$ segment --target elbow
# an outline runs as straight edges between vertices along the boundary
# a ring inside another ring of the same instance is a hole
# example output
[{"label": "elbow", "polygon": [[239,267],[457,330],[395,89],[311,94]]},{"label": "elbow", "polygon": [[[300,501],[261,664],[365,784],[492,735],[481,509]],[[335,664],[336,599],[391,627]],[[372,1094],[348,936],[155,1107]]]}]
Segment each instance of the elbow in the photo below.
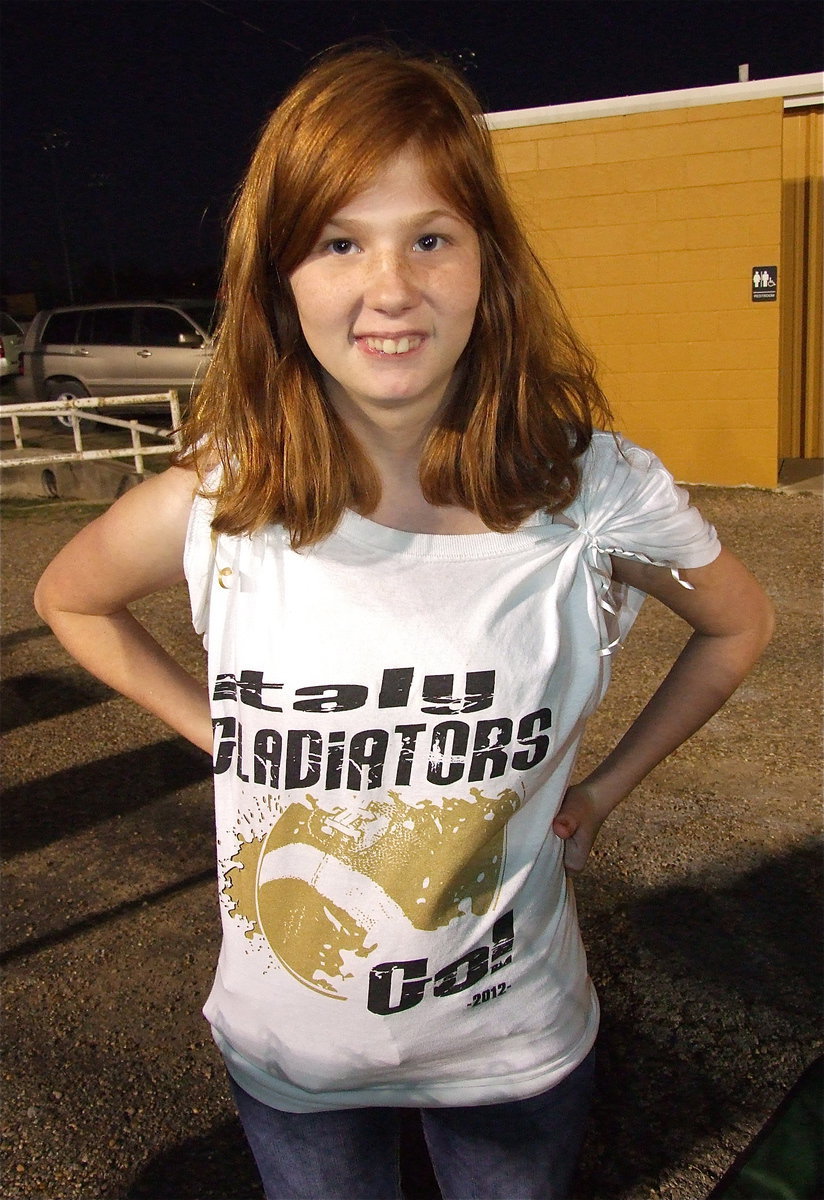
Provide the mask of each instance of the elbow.
[{"label": "elbow", "polygon": [[43,585],[43,578],[41,577],[36,586],[33,595],[33,603],[36,613],[44,622],[49,623],[48,606],[45,596],[45,589]]},{"label": "elbow", "polygon": [[763,651],[771,641],[774,635],[776,622],[776,614],[774,605],[768,596],[764,592],[764,597],[763,610],[761,616],[760,631],[762,639],[761,651]]},{"label": "elbow", "polygon": [[773,638],[776,621],[776,613],[772,600],[763,587],[754,577],[748,574],[745,584],[737,593],[730,597],[730,614],[732,622],[738,624],[738,631],[749,646],[753,663],[758,660]]},{"label": "elbow", "polygon": [[49,626],[53,625],[56,609],[49,577],[51,571],[48,567],[38,581],[33,594],[33,605],[38,616]]},{"label": "elbow", "polygon": [[770,643],[775,633],[776,615],[774,605],[765,592],[760,591],[759,602],[755,605],[750,617],[748,633],[752,651],[752,662],[757,661]]}]

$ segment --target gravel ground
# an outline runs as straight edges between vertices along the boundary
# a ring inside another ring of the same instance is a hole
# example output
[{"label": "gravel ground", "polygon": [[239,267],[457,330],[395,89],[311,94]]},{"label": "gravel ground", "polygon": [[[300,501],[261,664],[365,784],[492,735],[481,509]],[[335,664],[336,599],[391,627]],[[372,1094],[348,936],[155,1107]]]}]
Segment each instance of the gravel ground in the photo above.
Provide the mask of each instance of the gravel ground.
[{"label": "gravel ground", "polygon": [[[95,512],[89,505],[9,502],[3,523],[5,795],[4,806],[4,1019],[2,1189],[8,1200],[258,1200],[262,1195],[230,1105],[222,1069],[199,1011],[209,986],[218,943],[210,791],[203,757],[72,665],[32,611],[30,596],[37,575],[56,549]],[[770,591],[779,612],[778,635],[761,663],[723,712],[644,784],[604,829],[593,863],[577,885],[581,919],[604,1012],[598,1097],[580,1175],[578,1200],[702,1200],[818,1051],[821,969],[819,810],[821,777],[820,498],[812,494],[697,487],[693,497]],[[613,742],[653,686],[684,635],[678,619],[650,601],[617,668],[606,706],[593,718],[583,756],[588,764]],[[193,670],[202,670],[202,651],[188,624],[185,595],[178,589],[142,604],[144,620]],[[412,1121],[406,1131],[405,1165],[409,1200],[438,1197]]]}]

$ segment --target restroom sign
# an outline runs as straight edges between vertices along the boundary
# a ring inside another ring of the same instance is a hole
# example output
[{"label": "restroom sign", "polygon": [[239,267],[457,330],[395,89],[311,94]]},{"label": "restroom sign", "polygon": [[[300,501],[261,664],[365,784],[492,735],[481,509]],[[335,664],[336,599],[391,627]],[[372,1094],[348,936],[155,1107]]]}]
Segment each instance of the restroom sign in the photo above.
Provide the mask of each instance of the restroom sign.
[{"label": "restroom sign", "polygon": [[752,277],[752,301],[756,302],[767,301],[775,301],[777,297],[777,266],[758,266],[753,268]]}]

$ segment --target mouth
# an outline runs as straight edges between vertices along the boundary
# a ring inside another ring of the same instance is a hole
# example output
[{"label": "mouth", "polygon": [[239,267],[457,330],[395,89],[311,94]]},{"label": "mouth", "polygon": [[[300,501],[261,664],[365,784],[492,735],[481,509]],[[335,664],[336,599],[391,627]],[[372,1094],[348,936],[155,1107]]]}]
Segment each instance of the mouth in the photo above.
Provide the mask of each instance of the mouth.
[{"label": "mouth", "polygon": [[420,347],[425,340],[424,335],[414,334],[406,334],[396,338],[382,337],[369,335],[356,337],[355,339],[360,348],[368,353],[383,356],[400,356],[408,354]]}]

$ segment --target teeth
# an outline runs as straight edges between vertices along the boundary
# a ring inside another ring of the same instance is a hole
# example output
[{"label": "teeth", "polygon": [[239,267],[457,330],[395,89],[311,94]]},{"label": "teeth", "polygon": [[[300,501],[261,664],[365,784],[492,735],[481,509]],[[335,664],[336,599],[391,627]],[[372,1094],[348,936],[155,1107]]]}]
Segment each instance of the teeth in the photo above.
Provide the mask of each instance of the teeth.
[{"label": "teeth", "polygon": [[420,345],[423,339],[419,337],[412,337],[404,336],[397,340],[391,339],[382,339],[369,337],[364,340],[370,349],[378,351],[388,355],[403,354]]}]

